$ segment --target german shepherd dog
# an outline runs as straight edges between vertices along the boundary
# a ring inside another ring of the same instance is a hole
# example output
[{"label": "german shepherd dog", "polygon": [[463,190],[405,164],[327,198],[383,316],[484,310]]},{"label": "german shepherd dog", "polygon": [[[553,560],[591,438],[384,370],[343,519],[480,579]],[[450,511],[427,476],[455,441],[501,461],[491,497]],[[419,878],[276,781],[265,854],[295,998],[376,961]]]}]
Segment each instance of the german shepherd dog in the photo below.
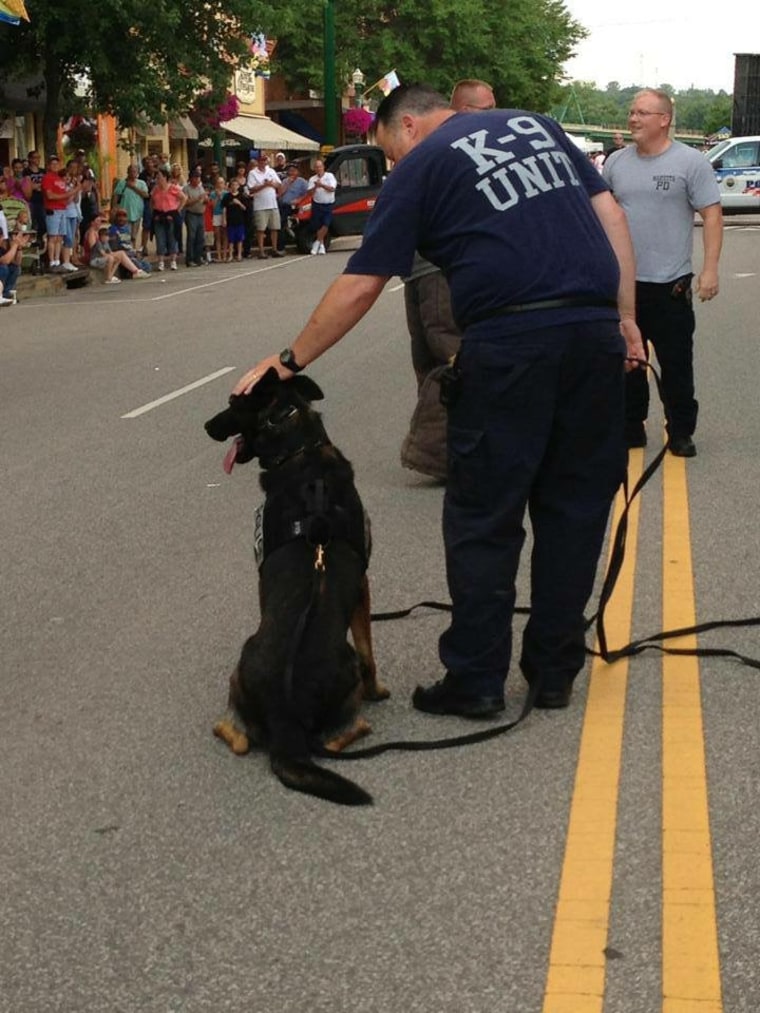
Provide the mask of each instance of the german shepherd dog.
[{"label": "german shepherd dog", "polygon": [[[310,405],[324,396],[315,382],[302,374],[283,382],[271,368],[248,395],[230,396],[229,407],[204,424],[208,435],[220,442],[237,437],[225,459],[225,470],[258,457],[262,471],[259,479],[266,498],[257,515],[257,546],[259,558],[260,626],[247,640],[230,679],[228,710],[213,730],[238,755],[247,753],[253,741],[269,750],[272,771],[287,787],[345,805],[371,804],[373,798],[355,783],[312,762],[313,752],[338,751],[372,729],[358,714],[362,699],[381,700],[390,694],[377,680],[371,644],[369,590],[366,572],[370,550],[368,522],[355,486],[351,464],[330,442],[319,415]],[[354,646],[346,638],[350,627]]]}]

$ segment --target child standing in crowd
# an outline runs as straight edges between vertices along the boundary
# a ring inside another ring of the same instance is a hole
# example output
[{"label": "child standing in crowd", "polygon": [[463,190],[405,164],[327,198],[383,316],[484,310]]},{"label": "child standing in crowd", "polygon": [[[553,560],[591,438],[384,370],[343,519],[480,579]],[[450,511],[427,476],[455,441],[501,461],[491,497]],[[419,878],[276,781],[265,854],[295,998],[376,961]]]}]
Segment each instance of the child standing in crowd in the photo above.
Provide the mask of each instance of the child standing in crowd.
[{"label": "child standing in crowd", "polygon": [[217,262],[221,263],[232,259],[232,252],[228,245],[225,216],[225,210],[224,199],[229,195],[223,177],[217,176],[215,180],[212,194],[213,206],[213,217],[212,221],[214,234],[216,258]]},{"label": "child standing in crowd", "polygon": [[232,259],[233,253],[236,261],[242,261],[249,201],[241,189],[239,178],[235,177],[230,181],[229,190],[222,202],[226,220],[227,240],[230,254],[228,259]]}]

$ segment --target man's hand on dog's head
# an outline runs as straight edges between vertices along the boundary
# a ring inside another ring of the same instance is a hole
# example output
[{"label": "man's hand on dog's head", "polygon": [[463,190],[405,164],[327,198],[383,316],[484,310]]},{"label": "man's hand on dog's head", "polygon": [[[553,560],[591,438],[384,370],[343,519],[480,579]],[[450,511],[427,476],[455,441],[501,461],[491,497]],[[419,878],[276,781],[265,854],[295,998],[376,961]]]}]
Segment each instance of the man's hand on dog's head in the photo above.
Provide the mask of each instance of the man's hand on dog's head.
[{"label": "man's hand on dog's head", "polygon": [[232,391],[232,395],[248,394],[270,369],[275,369],[281,380],[288,380],[295,376],[293,372],[282,365],[279,355],[273,355],[262,360],[245,374],[237,383]]}]

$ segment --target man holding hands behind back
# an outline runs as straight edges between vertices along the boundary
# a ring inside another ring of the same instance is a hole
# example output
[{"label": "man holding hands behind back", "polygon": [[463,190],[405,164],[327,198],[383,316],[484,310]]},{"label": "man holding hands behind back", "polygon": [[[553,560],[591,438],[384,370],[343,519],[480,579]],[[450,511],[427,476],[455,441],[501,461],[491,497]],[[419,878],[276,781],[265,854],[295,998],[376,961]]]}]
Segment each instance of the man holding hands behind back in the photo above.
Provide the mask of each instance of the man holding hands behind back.
[{"label": "man holding hands behind back", "polygon": [[447,99],[426,86],[399,86],[381,103],[376,118],[377,141],[396,164],[383,187],[359,248],[324,296],[291,348],[263,360],[240,379],[234,393],[248,391],[271,366],[285,380],[312,362],[351,329],[373,305],[390,276],[409,274],[416,249],[446,274],[463,342],[448,393],[449,476],[444,499],[443,531],[453,618],[438,647],[446,677],[428,688],[416,687],[412,705],[427,713],[487,717],[504,709],[504,685],[511,657],[511,624],[525,508],[530,510],[534,536],[531,576],[531,616],[522,641],[521,670],[537,691],[537,706],[565,707],[585,658],[583,610],[591,592],[611,502],[624,474],[623,385],[625,359],[644,357],[634,314],[634,261],[625,217],[600,176],[551,119],[515,109],[453,114]]}]

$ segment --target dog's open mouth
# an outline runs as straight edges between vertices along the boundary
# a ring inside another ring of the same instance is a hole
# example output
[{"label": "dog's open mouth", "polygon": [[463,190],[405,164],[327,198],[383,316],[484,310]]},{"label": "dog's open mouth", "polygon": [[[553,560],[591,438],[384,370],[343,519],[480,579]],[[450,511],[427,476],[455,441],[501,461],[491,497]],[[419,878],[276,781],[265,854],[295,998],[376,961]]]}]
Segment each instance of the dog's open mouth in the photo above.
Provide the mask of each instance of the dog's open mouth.
[{"label": "dog's open mouth", "polygon": [[237,436],[233,441],[229,449],[225,455],[223,463],[224,470],[226,474],[230,475],[236,462],[238,453],[243,447],[244,442],[242,436]]}]

